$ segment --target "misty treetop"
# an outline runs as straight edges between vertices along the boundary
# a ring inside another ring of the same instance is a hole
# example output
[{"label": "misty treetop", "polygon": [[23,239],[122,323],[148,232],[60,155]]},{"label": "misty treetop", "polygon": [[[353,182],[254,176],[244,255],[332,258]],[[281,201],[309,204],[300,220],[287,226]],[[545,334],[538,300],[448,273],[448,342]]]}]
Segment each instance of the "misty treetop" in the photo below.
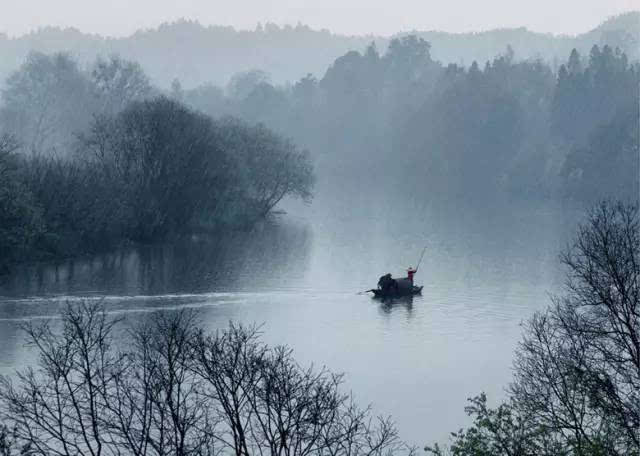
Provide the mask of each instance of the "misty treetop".
[{"label": "misty treetop", "polygon": [[574,48],[566,64],[561,65],[558,74],[557,85],[553,100],[552,115],[553,133],[564,140],[582,146],[595,127],[604,125],[610,122],[618,111],[631,104],[636,104],[633,94],[637,93],[638,67],[629,64],[627,56],[619,50],[606,46],[601,49],[594,45],[587,58],[583,58]]},{"label": "misty treetop", "polygon": [[76,60],[66,53],[60,53],[49,55],[32,51],[20,68],[10,75],[2,91],[2,102],[0,106],[0,126],[3,131],[11,133],[19,140],[22,148],[36,154],[53,153],[59,156],[68,156],[76,144],[76,136],[88,128],[94,115],[112,115],[123,109],[131,102],[151,97],[155,93],[147,77],[138,64],[113,56],[108,59],[99,58],[85,70],[81,69]]},{"label": "misty treetop", "polygon": [[137,62],[124,60],[115,55],[107,59],[98,57],[92,66],[90,72],[90,84],[95,100],[96,105],[94,109],[98,112],[112,115],[124,109],[129,102],[147,99],[154,91],[148,77]]},{"label": "misty treetop", "polygon": [[638,62],[632,64],[618,48],[593,46],[588,56],[582,56],[574,49],[557,71],[542,60],[519,60],[510,46],[502,54],[483,64],[474,61],[469,67],[456,64],[444,65],[432,58],[432,46],[417,35],[393,39],[382,54],[373,42],[364,52],[351,51],[335,60],[320,80],[310,74],[289,87],[274,85],[263,71],[251,71],[235,76],[226,90],[205,86],[184,92],[185,102],[213,115],[231,114],[255,122],[261,122],[314,151],[320,171],[349,183],[356,174],[361,181],[363,166],[378,183],[387,182],[390,188],[409,185],[418,193],[435,191],[446,196],[492,195],[508,193],[527,198],[569,198],[589,202],[605,197],[632,198],[637,196],[638,178],[637,104],[640,75]]},{"label": "misty treetop", "polygon": [[[234,116],[253,123],[261,123],[313,152],[319,171],[347,183],[366,178],[361,172],[364,165],[378,183],[411,185],[414,193],[464,197],[508,193],[527,198],[567,197],[588,202],[607,196],[629,198],[637,195],[638,179],[633,170],[637,168],[637,107],[639,76],[638,64],[617,48],[593,46],[587,56],[574,49],[557,69],[541,60],[522,60],[510,46],[500,55],[483,64],[475,61],[470,65],[443,64],[432,57],[435,47],[416,34],[393,38],[382,51],[372,42],[363,52],[351,51],[336,59],[320,79],[310,74],[291,85],[275,85],[267,72],[257,69],[235,74],[225,88],[209,84],[186,90],[177,79],[167,95],[214,117]],[[97,60],[84,71],[67,55],[31,54],[21,69],[9,77],[0,114],[4,123],[27,149],[64,154],[76,147],[76,135],[87,129],[92,115],[116,113],[132,101],[148,98],[162,92],[153,88],[139,65],[116,57]],[[51,74],[41,82],[42,74]]]},{"label": "misty treetop", "polygon": [[[423,31],[401,32],[391,38],[379,36],[348,36],[314,29],[302,24],[280,26],[272,23],[258,24],[254,30],[238,30],[228,26],[204,25],[196,21],[180,20],[137,32],[127,37],[111,38],[82,32],[73,28],[45,27],[20,37],[8,37],[0,32],[0,79],[4,79],[19,66],[30,50],[46,53],[70,52],[84,65],[93,61],[96,55],[118,54],[127,59],[139,62],[157,85],[166,89],[177,77],[188,89],[209,82],[219,85],[226,84],[233,74],[252,68],[259,68],[271,74],[277,84],[296,81],[308,73],[320,76],[336,58],[352,50],[363,51],[372,40],[384,52],[392,38],[413,34],[433,44],[433,58],[445,64],[455,63],[469,66],[473,61],[484,62],[492,59],[511,43],[519,59],[523,60],[540,58],[551,64],[564,60],[574,47],[585,55],[594,44],[621,48],[632,60],[639,57],[640,30],[637,25],[639,12],[635,11],[609,18],[593,30],[574,36],[539,33],[523,28],[505,28],[469,33],[450,33],[439,31]],[[171,56],[171,65],[167,65],[167,55]]]},{"label": "misty treetop", "polygon": [[557,87],[554,96],[552,114],[552,131],[558,138],[573,145],[562,170],[562,175],[567,181],[567,191],[570,195],[592,200],[605,197],[618,197],[637,198],[639,193],[638,176],[638,159],[640,155],[638,121],[640,117],[638,102],[639,96],[640,66],[629,64],[625,54],[606,46],[601,49],[594,45],[589,55],[587,64],[582,63],[584,59],[574,50],[567,64],[560,68]]},{"label": "misty treetop", "polygon": [[370,182],[425,199],[443,197],[491,197],[505,193],[527,198],[557,197],[589,202],[607,196],[625,199],[638,197],[638,134],[640,67],[617,48],[593,46],[587,57],[574,50],[557,72],[541,60],[518,61],[512,48],[482,65],[444,65],[432,58],[433,47],[421,37],[411,35],[393,39],[382,53],[372,42],[363,53],[352,51],[335,60],[320,80],[310,74],[290,86],[274,85],[265,71],[253,70],[235,75],[225,89],[210,84],[186,90],[177,79],[167,93],[153,87],[139,64],[113,56],[83,68],[67,54],[31,54],[19,70],[12,74],[3,90],[0,111],[1,131],[10,134],[2,147],[7,178],[3,183],[4,195],[24,194],[5,198],[6,233],[25,232],[24,238],[4,237],[5,258],[15,258],[31,248],[55,254],[95,249],[124,239],[148,241],[190,230],[251,223],[267,214],[287,195],[309,200],[314,178],[306,148],[314,152],[314,162],[332,185]]},{"label": "misty treetop", "polygon": [[3,220],[0,248],[4,265],[21,259],[92,252],[114,247],[126,241],[148,242],[195,231],[213,232],[226,227],[249,227],[266,216],[287,195],[310,201],[314,177],[308,154],[262,126],[251,126],[240,120],[224,119],[216,121],[169,98],[160,97],[131,103],[116,115],[97,114],[87,130],[77,138],[77,148],[71,156],[61,157],[38,154],[16,153],[18,142],[7,135],[0,145],[0,169],[6,177],[0,184],[0,202]]}]

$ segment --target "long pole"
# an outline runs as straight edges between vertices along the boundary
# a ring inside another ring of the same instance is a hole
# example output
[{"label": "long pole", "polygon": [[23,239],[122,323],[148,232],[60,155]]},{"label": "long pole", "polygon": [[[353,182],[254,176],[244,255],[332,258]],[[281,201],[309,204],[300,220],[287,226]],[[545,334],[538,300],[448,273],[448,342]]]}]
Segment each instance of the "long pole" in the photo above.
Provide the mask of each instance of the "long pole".
[{"label": "long pole", "polygon": [[418,263],[416,267],[416,271],[418,270],[423,258],[424,254],[426,250],[427,246],[425,246],[422,252]]}]

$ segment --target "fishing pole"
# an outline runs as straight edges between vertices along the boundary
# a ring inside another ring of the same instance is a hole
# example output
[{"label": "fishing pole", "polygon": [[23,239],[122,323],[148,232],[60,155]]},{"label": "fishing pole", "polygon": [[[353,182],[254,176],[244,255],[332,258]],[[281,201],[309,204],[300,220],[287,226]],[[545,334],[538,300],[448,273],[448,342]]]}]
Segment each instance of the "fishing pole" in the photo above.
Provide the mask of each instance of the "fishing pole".
[{"label": "fishing pole", "polygon": [[427,246],[425,245],[422,252],[418,263],[416,267],[416,273],[417,271],[418,270],[423,258],[424,254],[426,250]]}]

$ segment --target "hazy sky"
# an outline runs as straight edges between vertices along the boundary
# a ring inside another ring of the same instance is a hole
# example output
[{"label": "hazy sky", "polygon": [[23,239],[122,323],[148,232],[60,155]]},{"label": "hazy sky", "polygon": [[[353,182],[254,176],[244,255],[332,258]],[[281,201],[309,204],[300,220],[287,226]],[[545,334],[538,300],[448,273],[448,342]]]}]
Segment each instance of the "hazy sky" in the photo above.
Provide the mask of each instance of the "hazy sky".
[{"label": "hazy sky", "polygon": [[640,0],[383,0],[0,0],[0,31],[15,36],[45,25],[74,26],[83,31],[120,36],[129,34],[137,29],[154,27],[163,22],[181,18],[196,19],[205,24],[231,25],[243,29],[253,29],[258,22],[269,22],[294,24],[301,22],[316,28],[327,28],[338,33],[357,34],[370,33],[388,35],[405,29],[440,30],[454,32],[483,30],[498,27],[525,26],[534,31],[575,34],[590,30],[609,16],[634,9],[640,9]]}]

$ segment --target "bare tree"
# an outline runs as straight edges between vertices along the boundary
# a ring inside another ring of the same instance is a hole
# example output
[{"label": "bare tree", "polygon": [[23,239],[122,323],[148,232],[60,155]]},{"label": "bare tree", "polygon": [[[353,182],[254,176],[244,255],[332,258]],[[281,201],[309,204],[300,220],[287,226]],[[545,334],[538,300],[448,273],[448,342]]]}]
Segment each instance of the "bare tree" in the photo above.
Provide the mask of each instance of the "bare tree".
[{"label": "bare tree", "polygon": [[629,454],[640,447],[640,269],[640,238],[637,206],[602,203],[591,212],[588,223],[580,228],[575,244],[561,257],[568,270],[565,296],[554,298],[554,305],[546,312],[537,315],[529,322],[527,332],[518,352],[513,393],[523,407],[552,429],[563,434],[575,448],[601,448],[609,454]]},{"label": "bare tree", "polygon": [[15,435],[22,441],[30,443],[37,454],[56,455],[81,455],[100,456],[104,454],[119,454],[118,448],[111,445],[112,441],[103,412],[106,408],[105,400],[113,371],[118,371],[119,359],[110,348],[111,330],[115,321],[108,321],[106,315],[97,308],[86,305],[78,307],[68,307],[63,314],[61,335],[54,332],[50,323],[26,325],[25,329],[30,344],[36,348],[39,356],[38,370],[31,368],[17,374],[17,386],[8,378],[0,378],[0,399],[3,404],[2,417],[15,426]]},{"label": "bare tree", "polygon": [[201,431],[208,421],[208,411],[203,396],[199,394],[201,381],[193,372],[192,342],[196,327],[194,315],[188,312],[179,312],[171,314],[158,313],[149,325],[139,326],[133,334],[134,348],[129,356],[132,364],[128,370],[130,381],[116,390],[129,395],[131,391],[137,392],[125,409],[140,413],[139,428],[132,426],[125,420],[120,427],[120,432],[131,441],[138,441],[139,454],[148,454],[186,456],[204,454],[209,438]]},{"label": "bare tree", "polygon": [[3,377],[0,383],[0,418],[10,426],[0,432],[0,445],[26,448],[34,454],[60,456],[82,455],[187,456],[209,456],[221,454],[248,455],[384,455],[413,452],[400,441],[396,428],[389,419],[371,417],[370,410],[357,407],[351,397],[340,392],[343,377],[325,369],[301,368],[293,359],[291,350],[285,347],[270,348],[260,341],[257,329],[230,324],[228,330],[209,335],[197,328],[195,314],[188,312],[157,313],[147,323],[136,326],[130,335],[132,342],[126,350],[119,351],[112,347],[114,321],[99,306],[69,306],[62,316],[61,335],[50,323],[26,326],[27,333],[39,356],[38,370],[30,369],[17,374],[17,382]]},{"label": "bare tree", "polygon": [[325,369],[301,368],[293,359],[291,349],[284,347],[269,348],[259,341],[257,328],[247,328],[231,324],[227,330],[214,336],[205,337],[201,334],[195,345],[196,363],[195,367],[205,384],[204,393],[216,409],[219,419],[212,433],[232,453],[239,456],[255,454],[266,455],[379,455],[413,451],[402,443],[392,422],[386,418],[372,419],[368,409],[359,409],[350,397],[340,392],[343,377]]},{"label": "bare tree", "polygon": [[153,92],[149,79],[144,72],[139,63],[125,60],[116,55],[112,55],[107,59],[97,58],[90,72],[91,88],[97,103],[96,112],[103,115],[113,115],[123,110],[130,102],[143,100],[150,97]]},{"label": "bare tree", "polygon": [[[454,434],[449,453],[458,456],[483,455],[640,455],[640,237],[637,205],[604,202],[591,211],[587,223],[580,227],[575,241],[560,258],[568,270],[565,293],[553,299],[552,307],[537,313],[525,324],[524,337],[517,350],[514,366],[514,379],[509,389],[509,400],[495,409],[487,408],[485,395],[474,398],[467,410],[475,418],[473,427]],[[426,450],[441,456],[447,452],[436,445]]]},{"label": "bare tree", "polygon": [[77,62],[67,54],[61,53],[50,55],[32,52],[27,57],[23,65],[7,78],[6,86],[2,93],[3,104],[0,115],[5,126],[21,140],[23,146],[29,151],[40,153],[52,151],[62,154],[69,152],[75,140],[74,133],[86,127],[92,111],[91,103],[88,103],[89,84],[85,76],[78,67]]},{"label": "bare tree", "polygon": [[0,456],[25,456],[33,454],[31,450],[31,445],[28,443],[20,442],[15,429],[10,428],[6,425],[0,424]]},{"label": "bare tree", "polygon": [[247,455],[252,454],[250,450],[251,438],[251,421],[254,412],[251,406],[250,396],[256,389],[261,379],[261,366],[264,365],[267,349],[259,344],[257,328],[246,328],[230,324],[227,331],[207,336],[203,332],[199,333],[194,346],[194,354],[196,361],[194,369],[203,380],[204,386],[202,393],[215,406],[217,418],[209,432],[223,446],[237,455]]}]

